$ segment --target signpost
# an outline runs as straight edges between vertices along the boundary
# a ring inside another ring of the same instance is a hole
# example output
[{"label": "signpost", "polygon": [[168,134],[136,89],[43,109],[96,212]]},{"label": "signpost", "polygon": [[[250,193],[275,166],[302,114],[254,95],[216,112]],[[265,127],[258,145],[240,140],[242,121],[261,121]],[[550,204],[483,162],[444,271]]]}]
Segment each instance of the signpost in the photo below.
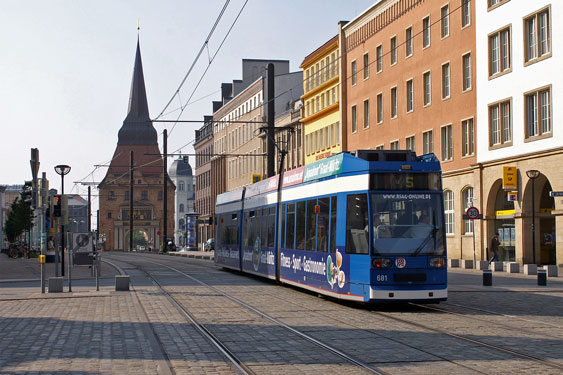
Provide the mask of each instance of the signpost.
[{"label": "signpost", "polygon": [[[468,219],[473,221],[480,218],[480,214],[478,208],[471,206],[466,211],[466,215]],[[476,258],[475,247],[476,249],[475,242],[475,226],[473,223],[473,231],[472,229],[473,235],[473,245],[474,261],[473,266],[474,264],[474,268],[476,268]]]}]

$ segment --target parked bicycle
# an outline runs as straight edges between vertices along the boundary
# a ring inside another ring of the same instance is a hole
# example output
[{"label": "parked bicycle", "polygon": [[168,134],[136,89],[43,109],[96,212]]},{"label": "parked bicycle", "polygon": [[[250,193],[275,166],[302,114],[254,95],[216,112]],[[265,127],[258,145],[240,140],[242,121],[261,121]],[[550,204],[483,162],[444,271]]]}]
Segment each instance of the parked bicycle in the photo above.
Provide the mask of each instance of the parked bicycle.
[{"label": "parked bicycle", "polygon": [[15,259],[20,257],[29,258],[29,247],[27,244],[20,242],[16,242],[9,245],[8,255],[12,258]]}]

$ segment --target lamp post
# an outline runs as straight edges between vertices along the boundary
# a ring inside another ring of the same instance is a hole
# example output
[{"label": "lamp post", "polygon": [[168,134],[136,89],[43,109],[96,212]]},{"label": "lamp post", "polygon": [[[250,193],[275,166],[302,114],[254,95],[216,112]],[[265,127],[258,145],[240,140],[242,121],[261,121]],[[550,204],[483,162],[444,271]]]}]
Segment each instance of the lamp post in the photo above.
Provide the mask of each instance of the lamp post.
[{"label": "lamp post", "polygon": [[536,254],[535,231],[535,193],[534,182],[537,177],[539,177],[540,173],[538,170],[529,170],[525,172],[529,179],[531,179],[532,185],[532,240],[533,260],[533,264],[537,264],[536,258]]},{"label": "lamp post", "polygon": [[[70,173],[71,167],[67,165],[58,165],[54,167],[56,173],[61,176],[61,200],[63,199],[62,196],[64,196],[64,176]],[[64,223],[61,226],[61,248],[62,252],[61,261],[61,276],[64,276],[64,256],[65,240]]]}]

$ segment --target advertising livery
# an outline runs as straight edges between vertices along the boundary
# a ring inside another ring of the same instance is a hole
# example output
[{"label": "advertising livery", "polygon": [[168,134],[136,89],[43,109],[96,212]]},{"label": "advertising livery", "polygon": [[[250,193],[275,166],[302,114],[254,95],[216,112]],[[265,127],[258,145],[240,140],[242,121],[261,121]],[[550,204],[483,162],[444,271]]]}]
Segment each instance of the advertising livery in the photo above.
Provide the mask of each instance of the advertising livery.
[{"label": "advertising livery", "polygon": [[216,211],[216,244],[215,261],[219,266],[265,277],[337,298],[365,302],[438,302],[447,299],[447,286],[445,224],[440,164],[433,155],[416,156],[412,151],[359,150],[353,154],[343,153],[325,159],[223,194],[218,197]]}]

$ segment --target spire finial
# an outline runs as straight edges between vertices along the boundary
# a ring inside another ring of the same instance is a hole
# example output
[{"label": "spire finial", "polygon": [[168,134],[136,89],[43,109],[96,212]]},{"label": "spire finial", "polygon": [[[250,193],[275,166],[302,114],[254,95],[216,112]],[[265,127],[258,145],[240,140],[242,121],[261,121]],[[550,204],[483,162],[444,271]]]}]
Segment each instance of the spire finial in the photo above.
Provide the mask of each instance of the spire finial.
[{"label": "spire finial", "polygon": [[138,24],[137,29],[139,33],[140,30],[140,19],[138,19]]}]

